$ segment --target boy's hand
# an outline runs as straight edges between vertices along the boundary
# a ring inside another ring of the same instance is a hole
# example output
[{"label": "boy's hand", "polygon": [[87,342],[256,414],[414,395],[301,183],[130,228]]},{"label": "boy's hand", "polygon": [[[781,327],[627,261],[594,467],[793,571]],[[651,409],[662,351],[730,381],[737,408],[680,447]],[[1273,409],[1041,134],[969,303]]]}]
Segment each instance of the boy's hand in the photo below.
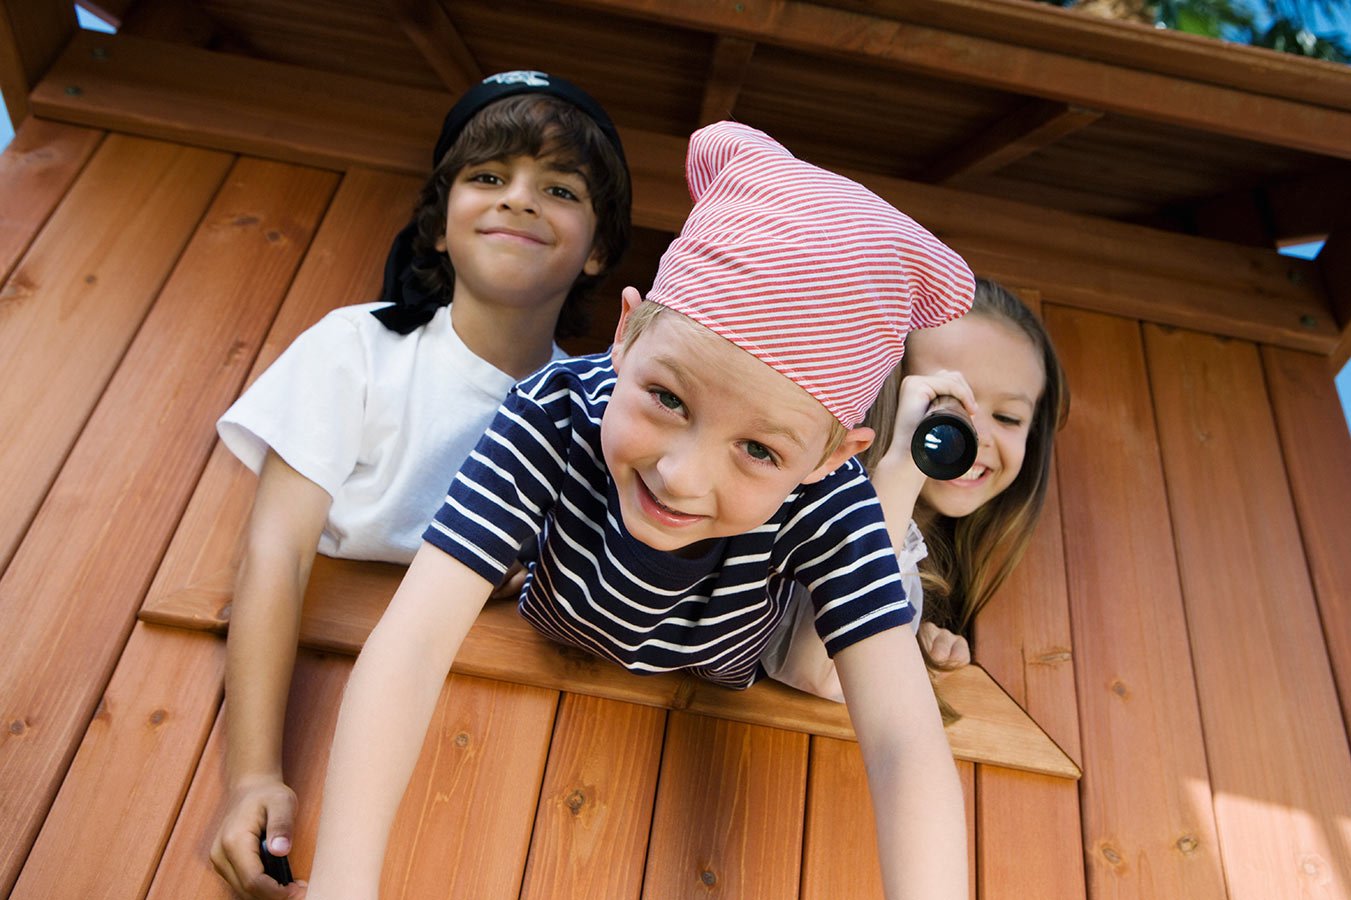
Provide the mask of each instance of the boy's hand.
[{"label": "boy's hand", "polygon": [[297,801],[293,791],[277,778],[256,779],[233,790],[210,854],[214,868],[239,896],[261,900],[291,900],[304,896],[304,884],[299,881],[284,887],[264,874],[258,847],[258,835],[266,829],[269,850],[278,857],[289,854]]},{"label": "boy's hand", "polygon": [[965,638],[928,622],[922,622],[918,634],[918,640],[931,659],[941,668],[952,669],[963,667],[971,662],[970,646]]}]

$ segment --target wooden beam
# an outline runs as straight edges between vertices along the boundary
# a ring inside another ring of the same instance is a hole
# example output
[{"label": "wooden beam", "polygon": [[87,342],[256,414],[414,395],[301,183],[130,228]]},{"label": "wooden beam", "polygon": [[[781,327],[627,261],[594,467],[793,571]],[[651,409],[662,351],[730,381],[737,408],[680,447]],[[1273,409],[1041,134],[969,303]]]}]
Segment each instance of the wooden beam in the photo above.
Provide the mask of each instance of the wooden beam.
[{"label": "wooden beam", "polygon": [[[1340,337],[1314,264],[1259,250],[871,174],[846,171],[955,246],[981,273],[1041,291],[1048,301],[1328,354]],[[433,143],[449,100],[443,94],[128,37],[80,33],[33,94],[34,110],[46,117],[340,170],[359,165],[425,176],[427,148]],[[634,224],[666,231],[678,230],[691,203],[682,178],[685,138],[621,128],[634,177]]]},{"label": "wooden beam", "polygon": [[736,104],[755,46],[754,42],[722,35],[717,38],[701,106],[699,124],[703,125],[729,118]]},{"label": "wooden beam", "polygon": [[[1351,158],[1351,110],[1332,108],[1098,61],[1067,53],[1057,53],[855,11],[827,7],[798,0],[765,0],[759,3],[713,3],[702,0],[575,0],[572,5],[689,29],[725,34],[829,57],[858,61],[1046,99],[1342,158]],[[1351,83],[1351,77],[1328,65],[1325,77]]]},{"label": "wooden beam", "polygon": [[1329,298],[1333,314],[1340,329],[1340,339],[1330,353],[1333,373],[1339,371],[1351,357],[1351,226],[1331,232],[1316,262]]},{"label": "wooden beam", "polygon": [[1069,104],[1034,102],[993,124],[990,128],[953,148],[934,163],[920,180],[932,183],[949,184],[964,178],[990,174],[1046,147],[1100,119],[1103,112]]},{"label": "wooden beam", "polygon": [[483,79],[482,69],[439,0],[388,0],[388,5],[397,22],[450,92],[457,96]]},{"label": "wooden beam", "polygon": [[50,67],[70,39],[78,30],[73,3],[58,0],[0,0],[0,88],[11,123],[16,129],[30,114],[29,93]]}]

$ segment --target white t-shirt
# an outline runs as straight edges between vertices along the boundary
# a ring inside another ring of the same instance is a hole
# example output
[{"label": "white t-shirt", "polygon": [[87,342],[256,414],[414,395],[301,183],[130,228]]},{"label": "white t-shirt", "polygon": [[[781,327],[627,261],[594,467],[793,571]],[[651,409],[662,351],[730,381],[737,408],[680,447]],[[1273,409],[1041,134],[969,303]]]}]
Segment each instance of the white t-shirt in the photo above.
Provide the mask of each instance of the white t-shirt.
[{"label": "white t-shirt", "polygon": [[[448,306],[439,310],[428,324],[405,336],[389,330],[369,313],[385,304],[369,303],[335,309],[298,337],[217,422],[218,431],[226,446],[253,471],[259,472],[269,447],[295,469],[334,498],[317,550],[327,556],[409,563],[421,543],[423,530],[441,503],[448,485],[493,418],[516,379],[475,355],[453,330]],[[566,355],[555,346],[554,358]]]}]

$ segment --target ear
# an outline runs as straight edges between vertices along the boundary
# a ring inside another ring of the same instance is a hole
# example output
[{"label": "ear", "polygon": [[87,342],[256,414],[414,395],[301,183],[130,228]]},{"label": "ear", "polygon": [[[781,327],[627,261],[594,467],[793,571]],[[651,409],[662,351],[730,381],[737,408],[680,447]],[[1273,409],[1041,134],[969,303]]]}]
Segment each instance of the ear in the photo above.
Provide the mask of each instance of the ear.
[{"label": "ear", "polygon": [[447,252],[447,247],[446,240],[444,235],[438,236],[434,244],[436,251],[443,254]]},{"label": "ear", "polygon": [[603,252],[599,246],[594,246],[582,268],[582,273],[588,276],[596,276],[602,273],[605,269],[605,261]]},{"label": "ear", "polygon": [[624,335],[630,316],[643,303],[643,297],[636,287],[629,286],[624,289],[621,296],[621,311],[611,349],[611,357],[613,366],[618,370],[624,354],[623,341]]},{"label": "ear", "polygon": [[874,429],[866,427],[857,427],[848,431],[838,447],[814,470],[801,482],[805,484],[815,483],[831,473],[851,457],[866,450],[873,442],[875,435]]}]

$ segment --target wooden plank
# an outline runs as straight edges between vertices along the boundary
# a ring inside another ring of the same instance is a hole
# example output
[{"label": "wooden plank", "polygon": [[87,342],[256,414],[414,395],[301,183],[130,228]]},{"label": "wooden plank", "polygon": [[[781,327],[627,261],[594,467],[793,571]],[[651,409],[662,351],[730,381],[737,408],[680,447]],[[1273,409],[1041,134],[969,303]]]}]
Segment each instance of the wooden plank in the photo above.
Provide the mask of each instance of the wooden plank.
[{"label": "wooden plank", "polygon": [[[84,124],[107,119],[110,110],[132,110],[129,132],[331,169],[357,165],[391,169],[426,176],[428,147],[433,146],[450,99],[443,93],[378,83],[361,79],[130,36],[80,32],[31,96],[36,115]],[[72,84],[81,90],[76,94],[66,93]]]},{"label": "wooden plank", "polygon": [[[979,829],[976,845],[981,900],[1022,900],[1031,896],[1044,900],[1082,900],[1086,895],[1083,855],[1080,844],[1078,792],[1074,783],[1045,776],[984,765],[978,767]],[[1140,892],[1123,892],[1114,896],[1168,896],[1153,893],[1147,883]]]},{"label": "wooden plank", "polygon": [[389,4],[396,20],[429,65],[453,95],[460,94],[483,79],[482,69],[438,0],[392,0]]},{"label": "wooden plank", "polygon": [[1262,362],[1279,432],[1282,452],[1319,610],[1323,634],[1338,691],[1344,724],[1351,723],[1351,556],[1347,552],[1347,524],[1351,501],[1351,438],[1326,358],[1263,346]]},{"label": "wooden plank", "polygon": [[11,644],[0,660],[0,721],[11,723],[0,745],[0,820],[13,824],[0,833],[0,891],[9,889],[108,679],[155,567],[211,449],[213,420],[236,391],[247,367],[235,357],[251,355],[295,270],[334,185],[332,175],[246,159],[233,168],[94,411],[0,583],[0,628]]},{"label": "wooden plank", "polygon": [[[248,384],[261,374],[301,332],[334,307],[370,300],[378,296],[385,254],[393,235],[405,224],[421,183],[415,179],[355,167],[346,175],[249,373]],[[182,602],[208,606],[212,624],[227,619],[244,530],[258,479],[218,441],[146,598],[144,608],[149,611]]]},{"label": "wooden plank", "polygon": [[[684,28],[723,34],[847,60],[855,60],[1038,97],[1341,158],[1351,158],[1351,111],[1321,106],[1105,63],[1071,54],[1055,53],[992,39],[796,0],[767,0],[754,6],[661,0],[576,0],[574,5]],[[1345,77],[1328,69],[1326,77]]]},{"label": "wooden plank", "polygon": [[654,708],[567,693],[562,699],[536,816],[529,857],[520,896],[524,900],[592,900],[638,900],[641,890],[666,720],[666,713]]},{"label": "wooden plank", "polygon": [[0,87],[11,123],[17,128],[27,119],[31,109],[28,99],[29,94],[77,29],[74,5],[60,0],[0,0]]},{"label": "wooden plank", "polygon": [[715,897],[774,900],[798,893],[809,739],[803,734],[676,712],[669,717],[642,896],[651,900]]},{"label": "wooden plank", "polygon": [[1043,314],[1073,389],[1073,412],[1057,443],[1057,465],[1079,705],[1084,775],[1080,787],[1089,896],[1225,897],[1197,699],[1161,467],[1138,323],[1047,305]]},{"label": "wooden plank", "polygon": [[0,323],[0,380],[14,387],[0,395],[0,488],[10,509],[0,523],[0,570],[9,562],[63,462],[230,165],[228,156],[116,135],[106,139],[3,288],[4,316]]},{"label": "wooden plank", "polygon": [[931,166],[922,180],[937,183],[950,183],[964,178],[990,174],[1051,145],[1068,135],[1087,127],[1102,117],[1102,111],[1073,105],[1038,102],[1025,107],[991,125],[987,130],[952,148]]},{"label": "wooden plank", "polygon": [[[282,761],[287,784],[297,793],[297,815],[290,858],[296,877],[303,878],[311,870],[328,755],[344,688],[353,662],[348,657],[302,651],[298,654],[287,707]],[[225,881],[216,874],[208,857],[227,800],[224,717],[219,714],[148,894],[148,900],[177,900],[183,896],[206,900],[229,900],[232,896]]]},{"label": "wooden plank", "polygon": [[142,897],[146,893],[216,716],[224,675],[224,644],[214,636],[138,622],[11,896],[12,900],[43,900],[54,897]]},{"label": "wooden plank", "polygon": [[[812,738],[803,848],[800,900],[832,900],[843,897],[858,900],[884,897],[876,840],[875,825],[863,759],[856,743],[818,736]],[[972,900],[977,897],[975,782],[976,765],[958,760],[957,765],[963,789],[967,829],[968,883]],[[924,823],[916,823],[912,831],[921,831]]]},{"label": "wooden plank", "polygon": [[1334,349],[1330,352],[1332,371],[1339,371],[1351,358],[1351,224],[1331,231],[1317,260],[1318,270],[1327,289],[1334,317],[1341,331],[1339,339]]},{"label": "wooden plank", "polygon": [[[1057,302],[1324,353],[1331,352],[1340,336],[1314,263],[1282,257],[1274,251],[1244,247],[865,173],[848,172],[946,239],[984,274],[1038,289]],[[447,98],[430,92],[333,76],[324,81],[301,69],[130,38],[80,35],[34,95],[43,116],[340,168],[356,164],[421,175],[426,167],[425,149],[437,135]],[[622,129],[634,183],[633,221],[640,226],[675,231],[681,226],[691,203],[682,178],[685,137]],[[74,80],[85,86],[83,98],[66,96],[62,83]],[[107,52],[97,64],[88,55],[97,47]]]},{"label": "wooden plank", "polygon": [[755,47],[754,42],[721,35],[716,39],[700,109],[699,124],[704,125],[732,117]]},{"label": "wooden plank", "polygon": [[453,894],[490,898],[514,898],[519,895],[558,699],[557,691],[452,675],[443,690],[421,754],[393,826],[380,889],[381,898],[444,896],[449,885]]},{"label": "wooden plank", "polygon": [[[13,268],[67,192],[103,137],[100,132],[31,118],[20,125],[12,141],[0,156],[0,195],[6,198],[4,209],[0,211],[0,284],[8,279]],[[9,298],[8,292],[0,292],[0,304]]]},{"label": "wooden plank", "polygon": [[[1252,344],[1147,326],[1146,345],[1202,715],[1220,845],[1230,897],[1347,896],[1351,888],[1351,758],[1306,563],[1258,353]],[[1323,448],[1300,448],[1298,454],[1321,453]]]},{"label": "wooden plank", "polygon": [[[1073,659],[1073,642],[1067,589],[1058,479],[1053,469],[1041,518],[1022,561],[975,622],[975,658],[1074,759],[1082,760]],[[979,856],[981,896],[985,899],[1036,897],[1084,898],[1085,892],[1079,798],[1075,787],[1053,778],[1035,778],[1008,769],[981,765],[977,783],[980,835],[975,851]],[[1018,291],[1024,302],[1038,312],[1042,304],[1034,291]],[[1036,828],[1028,829],[1028,809],[1037,809]]]},{"label": "wooden plank", "polygon": [[[854,735],[844,706],[766,680],[743,692],[730,691],[692,676],[669,674],[639,677],[595,656],[549,640],[528,625],[509,602],[488,604],[468,635],[453,665],[454,672],[662,707],[701,713],[728,719],[852,739]],[[1079,769],[978,665],[943,675],[937,685],[942,696],[964,715],[946,730],[955,756],[973,761],[987,761],[1069,778],[1078,778]],[[307,646],[356,654],[403,576],[400,566],[316,557],[302,615],[301,640]],[[210,585],[179,591],[142,610],[142,618],[164,624],[218,630],[225,626],[230,586],[223,578]]]}]

